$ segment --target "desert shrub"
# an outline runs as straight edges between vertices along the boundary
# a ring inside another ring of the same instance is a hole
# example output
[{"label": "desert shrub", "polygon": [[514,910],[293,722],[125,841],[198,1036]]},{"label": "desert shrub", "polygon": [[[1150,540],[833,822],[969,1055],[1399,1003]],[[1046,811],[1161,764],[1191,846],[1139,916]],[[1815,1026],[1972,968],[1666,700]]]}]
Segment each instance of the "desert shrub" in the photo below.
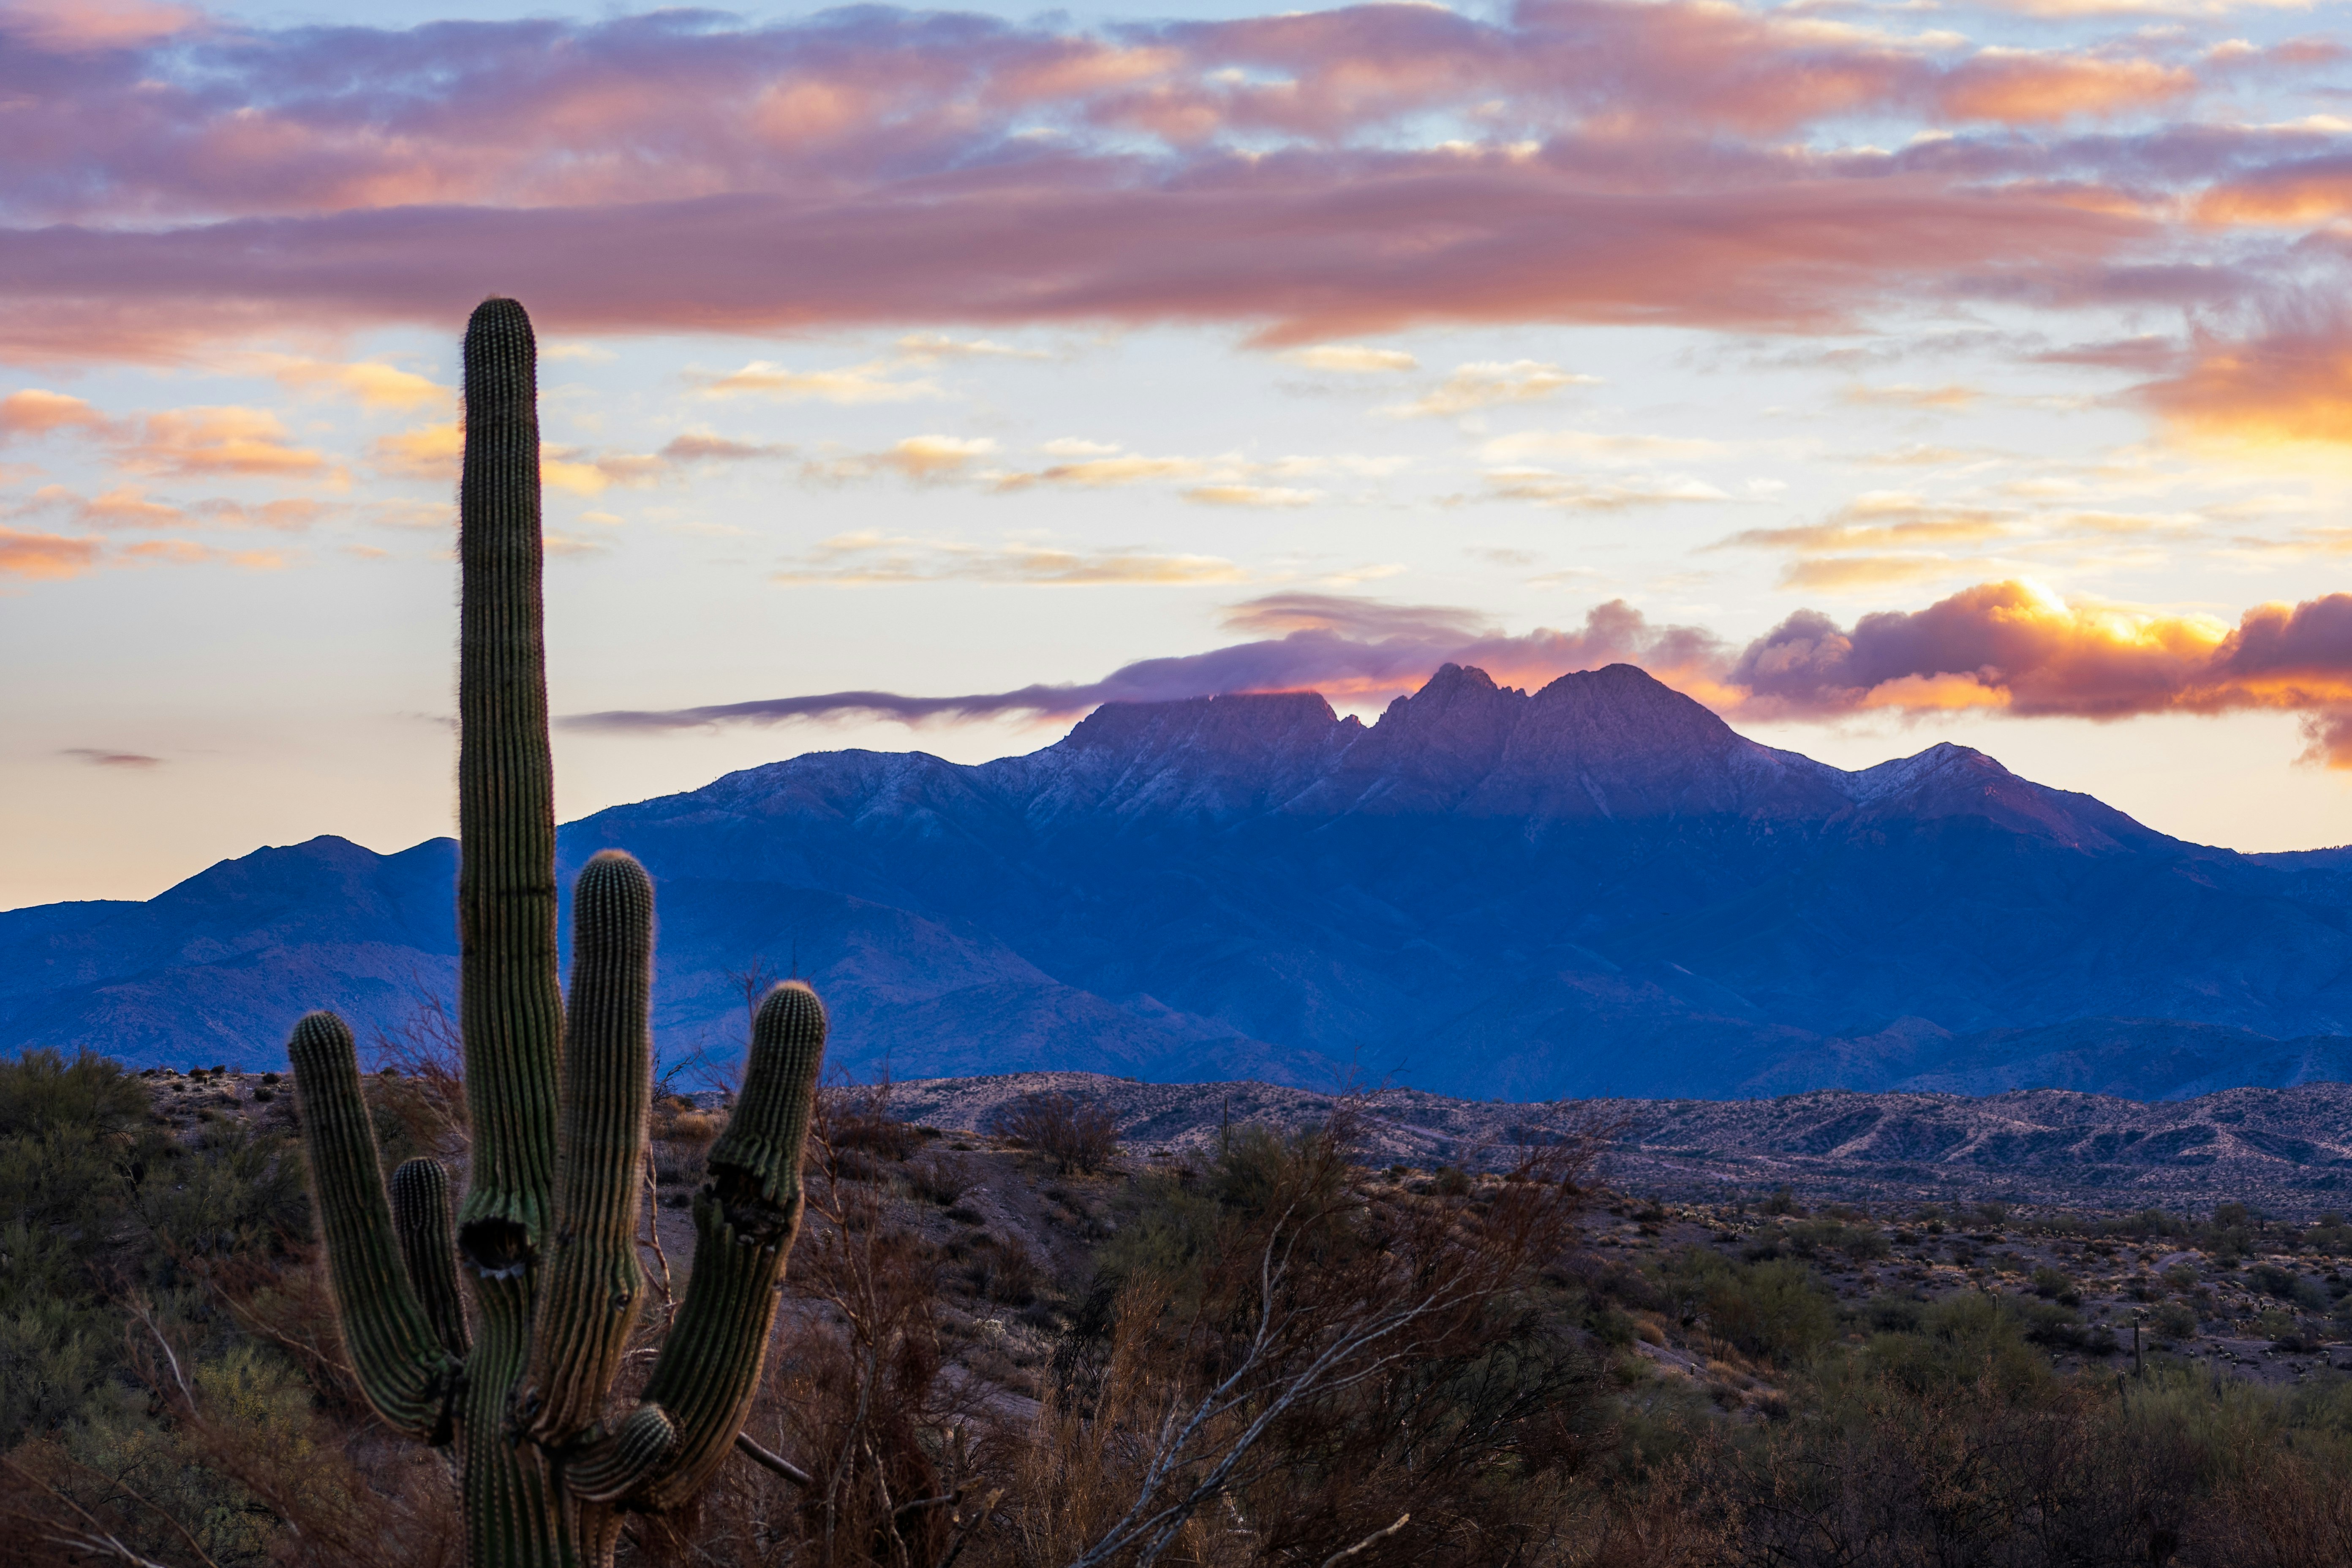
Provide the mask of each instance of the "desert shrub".
[{"label": "desert shrub", "polygon": [[448,1164],[461,1164],[471,1144],[463,1080],[463,1047],[459,1028],[440,994],[418,982],[412,982],[410,1005],[397,1023],[376,1033],[372,1054],[376,1077],[368,1094],[380,1147],[388,1168],[418,1154],[428,1154]]},{"label": "desert shrub", "polygon": [[[1568,1241],[1577,1193],[1565,1168],[1536,1172],[1477,1202],[1400,1192],[1347,1164],[1345,1119],[1308,1139],[1254,1141],[1250,1166],[1275,1181],[1219,1183],[1213,1166],[1152,1181],[1173,1215],[1160,1233],[1192,1252],[1181,1278],[1134,1268],[1101,1305],[1099,1341],[1065,1363],[1034,1427],[1004,1437],[1012,1492],[985,1544],[1009,1568],[1139,1560],[1134,1524],[1147,1518],[1173,1562],[1454,1564],[1558,1562],[1563,1488],[1601,1431],[1595,1374],[1572,1321],[1527,1296]],[[1103,1251],[1113,1254],[1140,1223],[1121,1227]]]},{"label": "desert shrub", "polygon": [[816,1138],[818,1146],[835,1161],[863,1156],[895,1163],[905,1162],[922,1146],[923,1133],[891,1111],[891,1084],[887,1077],[870,1084],[831,1083],[817,1091],[813,1129],[821,1129],[824,1136]]},{"label": "desert shrub", "polygon": [[376,1423],[356,1396],[307,1241],[309,1209],[299,1156],[289,1142],[228,1117],[207,1121],[184,1143],[151,1123],[146,1088],[110,1063],[31,1051],[0,1067],[0,1564],[134,1563],[454,1564],[459,1541],[446,1488],[425,1470],[397,1468],[363,1478],[349,1454],[364,1453]]},{"label": "desert shrub", "polygon": [[1006,1306],[1022,1307],[1035,1301],[1047,1284],[1049,1276],[1030,1247],[1017,1236],[982,1233],[955,1248],[972,1292]]},{"label": "desert shrub", "polygon": [[25,1050],[14,1062],[0,1061],[0,1138],[37,1136],[68,1127],[102,1135],[128,1132],[144,1123],[150,1105],[147,1089],[116,1063],[86,1051],[68,1063],[60,1053],[45,1047]]},{"label": "desert shrub", "polygon": [[2080,1295],[2074,1280],[2063,1271],[2052,1266],[2044,1264],[2035,1268],[2030,1276],[2032,1288],[2035,1295],[2050,1300],[2057,1300],[2069,1306],[2079,1304]]},{"label": "desert shrub", "polygon": [[953,1207],[978,1184],[978,1174],[970,1161],[950,1153],[934,1152],[908,1166],[908,1178],[914,1192],[925,1200],[943,1207]]},{"label": "desert shrub", "polygon": [[2274,1263],[2262,1262],[2254,1265],[2248,1270],[2248,1283],[2263,1294],[2308,1310],[2325,1310],[2331,1302],[2325,1289],[2315,1279]]},{"label": "desert shrub", "polygon": [[[1972,1291],[1929,1303],[1922,1310],[1916,1332],[1875,1335],[1864,1349],[1864,1365],[1870,1376],[1914,1398],[1942,1398],[1980,1384],[2010,1400],[2027,1400],[2044,1393],[2055,1380],[2047,1360],[2027,1342],[2028,1324],[2005,1300]],[[2073,1318],[2063,1310],[2037,1302],[2029,1310]]]},{"label": "desert shrub", "polygon": [[1910,1332],[1917,1331],[1923,1320],[1926,1303],[1914,1298],[1906,1296],[1882,1295],[1874,1298],[1866,1304],[1860,1316],[1868,1328],[1880,1332]]},{"label": "desert shrub", "polygon": [[2028,1342],[2050,1348],[2099,1356],[2114,1353],[2120,1347],[2112,1331],[2103,1326],[2085,1325],[2076,1313],[2062,1302],[2008,1300],[2001,1305]]},{"label": "desert shrub", "polygon": [[1806,1267],[1791,1260],[1773,1260],[1743,1267],[1726,1265],[1706,1280],[1701,1314],[1709,1332],[1743,1352],[1786,1366],[1800,1363],[1829,1340],[1835,1331],[1835,1311],[1831,1300]]},{"label": "desert shrub", "polygon": [[1069,1095],[1054,1091],[1026,1094],[992,1111],[986,1130],[1048,1156],[1061,1173],[1091,1173],[1102,1170],[1118,1152],[1115,1116],[1105,1106],[1082,1102]]},{"label": "desert shrub", "polygon": [[1817,1217],[1790,1227],[1785,1235],[1789,1250],[1801,1258],[1814,1259],[1831,1251],[1840,1252],[1858,1262],[1885,1257],[1889,1249],[1885,1235],[1870,1224],[1851,1225],[1833,1217]]},{"label": "desert shrub", "polygon": [[2149,1315],[2148,1327],[2150,1333],[2159,1341],[2175,1342],[2194,1338],[2198,1331],[2199,1320],[2194,1310],[2185,1304],[2178,1301],[2168,1301],[2156,1308]]}]

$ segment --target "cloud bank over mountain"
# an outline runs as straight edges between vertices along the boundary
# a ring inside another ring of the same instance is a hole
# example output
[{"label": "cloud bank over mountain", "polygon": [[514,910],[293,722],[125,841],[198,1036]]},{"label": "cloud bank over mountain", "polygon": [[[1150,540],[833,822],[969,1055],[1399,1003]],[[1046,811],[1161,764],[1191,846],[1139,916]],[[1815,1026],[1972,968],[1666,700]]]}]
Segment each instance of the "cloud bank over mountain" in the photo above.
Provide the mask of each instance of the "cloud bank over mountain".
[{"label": "cloud bank over mountain", "polygon": [[1728,716],[1818,718],[1874,710],[1931,715],[1958,708],[1996,708],[2021,717],[2123,718],[2149,713],[2279,709],[2302,714],[2315,762],[2352,769],[2352,595],[2333,594],[2295,605],[2258,605],[2231,628],[2212,617],[2063,601],[2032,585],[2011,581],[1964,590],[1919,611],[1868,613],[1845,628],[1820,611],[1799,611],[1737,652],[1703,627],[1654,624],[1622,599],[1593,607],[1580,630],[1504,635],[1472,610],[1292,592],[1237,604],[1223,618],[1229,629],[1269,635],[1202,654],[1137,661],[1096,682],[932,699],[880,691],[841,692],[653,711],[612,711],[569,716],[562,722],[579,730],[651,731],[865,713],[908,721],[1016,713],[1077,717],[1102,703],[1306,689],[1343,696],[1402,694],[1449,663],[1471,664],[1539,684],[1557,674],[1617,661],[1638,665]]}]

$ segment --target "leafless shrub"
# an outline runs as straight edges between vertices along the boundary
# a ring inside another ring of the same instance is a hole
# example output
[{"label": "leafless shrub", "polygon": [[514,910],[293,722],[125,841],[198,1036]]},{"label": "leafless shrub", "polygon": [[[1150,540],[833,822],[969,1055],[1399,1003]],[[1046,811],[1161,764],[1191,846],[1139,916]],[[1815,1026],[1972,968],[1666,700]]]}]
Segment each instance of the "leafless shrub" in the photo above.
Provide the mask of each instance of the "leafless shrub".
[{"label": "leafless shrub", "polygon": [[412,987],[413,1003],[404,1019],[388,1030],[378,1030],[372,1051],[377,1108],[392,1120],[403,1136],[395,1142],[454,1165],[463,1163],[471,1144],[463,1079],[463,1044],[459,1028],[441,996],[418,984]]},{"label": "leafless shrub", "polygon": [[2182,1563],[2200,1568],[2241,1565],[2244,1568],[2302,1568],[2352,1563],[2352,1479],[2326,1457],[2310,1452],[2265,1450],[2247,1453],[2245,1468],[2218,1487],[2201,1530],[2192,1531]]},{"label": "leafless shrub", "polygon": [[1485,1493],[1474,1479],[1506,1462],[1531,1478],[1555,1475],[1582,1447],[1565,1394],[1590,1372],[1511,1300],[1571,1237],[1589,1146],[1566,1142],[1533,1152],[1478,1202],[1413,1197],[1369,1180],[1351,1162],[1355,1112],[1344,1106],[1328,1125],[1250,1171],[1246,1200],[1191,1277],[1133,1276],[1116,1303],[1108,1352],[1093,1374],[1067,1379],[1005,1462],[1016,1481],[995,1538],[1013,1564],[1146,1567],[1165,1556],[1199,1564],[1251,1562],[1449,1563],[1516,1561],[1511,1537],[1551,1530],[1555,1510],[1528,1506],[1542,1486]]},{"label": "leafless shrub", "polygon": [[683,1100],[667,1098],[656,1104],[651,1120],[650,1154],[657,1184],[670,1185],[691,1184],[700,1180],[707,1153],[724,1125],[722,1118],[700,1110]]},{"label": "leafless shrub", "polygon": [[934,1152],[910,1165],[908,1173],[911,1187],[919,1197],[942,1207],[952,1207],[978,1184],[978,1175],[971,1162],[950,1153]]},{"label": "leafless shrub", "polygon": [[1013,1307],[1025,1307],[1036,1300],[1048,1282],[1048,1273],[1019,1236],[982,1233],[961,1247],[959,1259],[972,1292],[990,1300]]},{"label": "leafless shrub", "polygon": [[805,1477],[805,1486],[752,1461],[730,1467],[690,1520],[638,1521],[637,1548],[652,1562],[943,1567],[966,1546],[979,1514],[967,1501],[978,1480],[971,1439],[976,1415],[968,1384],[943,1375],[939,1258],[920,1236],[899,1220],[887,1190],[841,1174],[848,1151],[834,1143],[845,1126],[861,1137],[866,1126],[854,1111],[815,1121],[805,1173],[807,1216],[788,1278],[785,1312],[747,1433],[770,1456]]},{"label": "leafless shrub", "polygon": [[812,1136],[814,1147],[824,1151],[834,1170],[845,1156],[856,1168],[856,1156],[871,1156],[893,1163],[903,1163],[921,1147],[924,1136],[914,1127],[895,1115],[890,1109],[891,1083],[887,1074],[870,1085],[838,1081],[822,1087],[817,1093]]},{"label": "leafless shrub", "polygon": [[1059,1173],[1091,1173],[1101,1170],[1118,1154],[1117,1120],[1106,1106],[1081,1102],[1066,1093],[1039,1092],[1028,1094],[996,1109],[988,1119],[987,1131],[1018,1142],[1051,1158]]}]

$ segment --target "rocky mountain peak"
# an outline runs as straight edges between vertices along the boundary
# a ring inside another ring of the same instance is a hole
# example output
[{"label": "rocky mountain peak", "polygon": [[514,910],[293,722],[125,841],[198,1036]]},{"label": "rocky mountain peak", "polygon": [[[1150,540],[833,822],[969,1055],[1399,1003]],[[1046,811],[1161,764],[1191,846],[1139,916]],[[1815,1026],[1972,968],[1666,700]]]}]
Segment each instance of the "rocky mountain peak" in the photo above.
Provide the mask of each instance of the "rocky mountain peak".
[{"label": "rocky mountain peak", "polygon": [[1296,692],[1232,694],[1161,702],[1108,702],[1098,707],[1055,749],[1073,752],[1112,751],[1137,757],[1179,751],[1222,758],[1266,757],[1328,744],[1336,730],[1361,724],[1341,721],[1320,693]]}]

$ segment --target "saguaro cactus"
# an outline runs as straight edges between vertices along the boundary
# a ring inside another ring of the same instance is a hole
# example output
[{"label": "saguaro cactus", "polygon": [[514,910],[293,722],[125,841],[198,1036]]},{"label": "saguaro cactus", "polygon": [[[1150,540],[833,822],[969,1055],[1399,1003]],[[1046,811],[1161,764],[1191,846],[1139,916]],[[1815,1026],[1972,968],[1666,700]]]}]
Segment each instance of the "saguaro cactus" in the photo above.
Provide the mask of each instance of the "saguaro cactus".
[{"label": "saguaro cactus", "polygon": [[[693,1206],[698,1239],[687,1295],[640,1398],[619,1409],[614,1386],[644,1289],[635,1241],[647,1129],[653,887],[635,859],[611,850],[591,859],[574,885],[574,960],[568,1015],[559,988],[554,829],[541,630],[540,500],[533,333],[520,303],[493,298],[474,311],[464,343],[466,437],[460,499],[460,1010],[472,1142],[468,1186],[452,1235],[447,1173],[432,1159],[409,1161],[384,1182],[349,1029],[331,1012],[301,1018],[289,1045],[334,1297],[349,1355],[371,1405],[397,1430],[457,1450],[470,1562],[477,1568],[610,1563],[624,1511],[671,1509],[700,1490],[735,1443],[760,1379],[782,1270],[802,1215],[799,1170],[826,1025],[823,1005],[804,984],[777,985],[759,1006],[743,1091]],[[469,1282],[475,1308],[470,1331],[457,1281]]]}]

